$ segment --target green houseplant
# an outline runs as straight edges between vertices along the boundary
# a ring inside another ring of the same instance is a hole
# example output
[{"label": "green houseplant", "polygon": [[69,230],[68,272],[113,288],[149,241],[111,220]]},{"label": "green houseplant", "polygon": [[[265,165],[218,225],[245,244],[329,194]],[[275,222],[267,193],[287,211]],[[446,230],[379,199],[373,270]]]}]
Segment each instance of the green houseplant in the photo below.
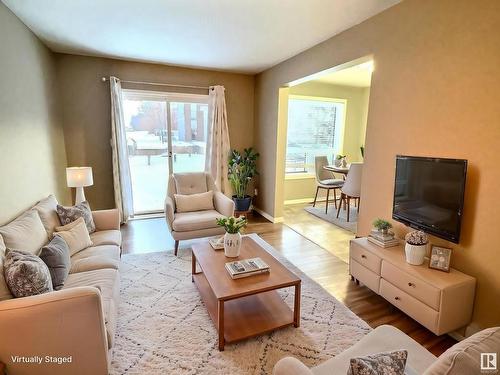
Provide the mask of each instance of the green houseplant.
[{"label": "green houseplant", "polygon": [[379,231],[385,234],[389,232],[387,231],[392,228],[392,224],[389,222],[385,220],[378,218],[377,219],[373,221],[373,227],[377,229]]},{"label": "green houseplant", "polygon": [[233,199],[235,203],[235,211],[248,211],[252,201],[252,197],[247,194],[248,186],[251,181],[258,173],[256,168],[256,164],[259,154],[251,147],[249,148],[245,148],[242,153],[236,150],[232,150],[229,160],[228,178],[234,192]]},{"label": "green houseplant", "polygon": [[230,217],[222,217],[216,219],[217,225],[224,227],[226,231],[224,238],[224,252],[226,257],[238,257],[240,253],[241,245],[241,237],[240,230],[244,228],[247,224],[247,221],[245,217],[236,218],[232,216]]}]

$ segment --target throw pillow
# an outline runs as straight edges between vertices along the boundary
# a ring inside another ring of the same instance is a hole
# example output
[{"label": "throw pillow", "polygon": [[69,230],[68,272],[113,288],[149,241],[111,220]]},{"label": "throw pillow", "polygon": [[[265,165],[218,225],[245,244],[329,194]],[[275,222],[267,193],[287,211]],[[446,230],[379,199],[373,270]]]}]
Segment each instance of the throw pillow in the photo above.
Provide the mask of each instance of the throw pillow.
[{"label": "throw pillow", "polygon": [[12,221],[4,226],[0,227],[0,233],[7,248],[24,251],[34,254],[38,254],[40,250],[48,241],[48,236],[37,211],[35,210],[28,210]]},{"label": "throw pillow", "polygon": [[49,195],[49,196],[43,199],[36,204],[33,209],[37,211],[49,238],[51,238],[55,227],[61,225],[59,218],[57,214],[57,205],[58,203],[56,199],[53,195]]},{"label": "throw pillow", "polygon": [[10,291],[14,297],[25,297],[49,292],[53,290],[50,273],[45,263],[37,256],[28,252],[16,250],[7,249],[5,257],[4,270],[5,279]]},{"label": "throw pillow", "polygon": [[50,274],[54,291],[55,290],[60,290],[63,286],[68,276],[71,267],[69,247],[61,236],[54,236],[52,240],[45,246],[41,249],[40,257],[48,267]]},{"label": "throw pillow", "polygon": [[189,212],[207,210],[214,210],[213,196],[214,194],[212,190],[209,191],[204,193],[191,194],[189,195],[174,194],[175,201],[176,205],[176,212],[182,213],[183,212]]},{"label": "throw pillow", "polygon": [[350,363],[350,367],[347,374],[350,375],[376,375],[381,374],[404,375],[408,352],[405,350],[399,350],[397,351],[387,352],[370,355],[363,357],[351,358]]},{"label": "throw pillow", "polygon": [[76,223],[71,223],[69,229],[67,228],[68,226],[61,227],[57,227],[54,236],[61,236],[66,243],[69,249],[70,255],[71,256],[84,249],[93,245],[83,218],[79,218]]},{"label": "throw pillow", "polygon": [[89,203],[85,201],[74,206],[68,207],[57,205],[57,213],[62,225],[66,225],[73,222],[79,218],[83,218],[87,227],[89,233],[93,233],[96,229]]}]

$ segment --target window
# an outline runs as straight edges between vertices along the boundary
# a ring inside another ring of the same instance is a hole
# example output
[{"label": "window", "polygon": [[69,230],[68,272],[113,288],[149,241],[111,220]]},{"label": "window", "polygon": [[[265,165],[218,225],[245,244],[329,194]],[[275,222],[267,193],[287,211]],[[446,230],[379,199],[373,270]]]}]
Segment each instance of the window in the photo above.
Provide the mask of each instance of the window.
[{"label": "window", "polygon": [[163,211],[169,173],[205,171],[205,156],[208,128],[208,95],[183,94],[132,90],[123,90],[123,109],[126,131],[134,206],[134,214],[150,213]]},{"label": "window", "polygon": [[315,156],[324,155],[333,163],[334,154],[342,152],[342,147],[346,101],[338,99],[298,96],[290,96],[288,104],[288,115],[286,161],[285,170],[288,175],[301,173],[310,174],[315,174]]}]

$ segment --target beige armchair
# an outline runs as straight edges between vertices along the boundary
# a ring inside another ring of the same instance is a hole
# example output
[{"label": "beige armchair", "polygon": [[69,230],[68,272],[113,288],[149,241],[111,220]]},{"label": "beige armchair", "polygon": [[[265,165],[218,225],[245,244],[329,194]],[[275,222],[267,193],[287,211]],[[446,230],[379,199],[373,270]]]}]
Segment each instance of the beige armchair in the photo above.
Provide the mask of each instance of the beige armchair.
[{"label": "beige armchair", "polygon": [[[218,190],[215,185],[213,179],[208,173],[200,172],[196,173],[181,173],[173,174],[169,177],[167,195],[165,202],[165,213],[167,224],[171,234],[175,241],[175,255],[177,255],[180,240],[185,240],[205,237],[224,234],[224,228],[217,226],[216,222],[216,218],[224,216],[232,216],[234,212],[234,202]],[[186,212],[176,212],[176,208],[174,194],[188,195],[202,193],[210,191],[211,189],[214,193],[214,210],[209,210]]]}]

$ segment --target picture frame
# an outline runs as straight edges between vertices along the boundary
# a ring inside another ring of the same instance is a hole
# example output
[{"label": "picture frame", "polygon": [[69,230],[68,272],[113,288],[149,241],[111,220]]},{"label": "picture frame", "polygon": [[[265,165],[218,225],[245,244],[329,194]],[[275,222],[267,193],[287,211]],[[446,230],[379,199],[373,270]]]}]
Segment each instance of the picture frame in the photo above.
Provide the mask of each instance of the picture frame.
[{"label": "picture frame", "polygon": [[435,245],[432,245],[429,260],[429,268],[439,270],[445,272],[450,272],[451,256],[452,250],[453,249]]}]

